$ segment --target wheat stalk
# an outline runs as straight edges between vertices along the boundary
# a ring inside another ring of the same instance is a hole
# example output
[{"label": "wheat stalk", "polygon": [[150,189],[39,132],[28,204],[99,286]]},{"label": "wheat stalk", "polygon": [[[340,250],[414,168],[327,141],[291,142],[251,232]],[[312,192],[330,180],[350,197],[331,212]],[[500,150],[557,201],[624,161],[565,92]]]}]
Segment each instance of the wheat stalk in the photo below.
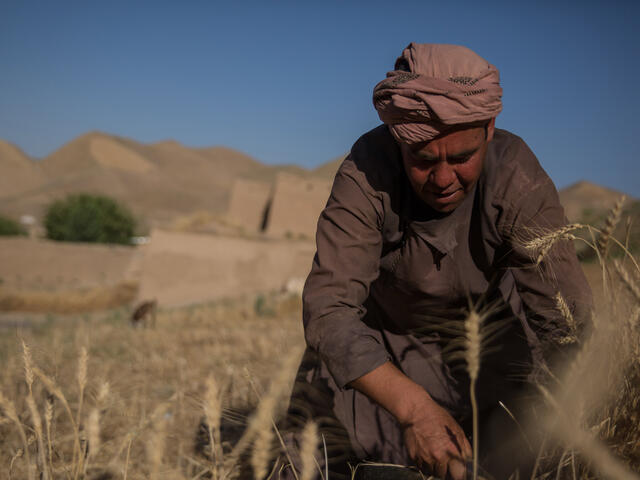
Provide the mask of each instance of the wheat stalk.
[{"label": "wheat stalk", "polygon": [[126,452],[125,463],[123,470],[123,480],[127,480],[128,474],[128,468],[129,464],[131,447],[133,439],[133,437],[127,437],[128,443]]},{"label": "wheat stalk", "polygon": [[161,404],[154,412],[152,415],[153,420],[153,434],[148,443],[146,452],[148,463],[149,461],[150,478],[153,479],[160,478],[159,475],[163,462],[166,436],[166,420],[165,416],[166,412],[166,404]]},{"label": "wheat stalk", "polygon": [[5,414],[16,426],[23,444],[23,451],[27,461],[30,480],[34,478],[31,466],[32,464],[28,446],[28,442],[24,428],[17,414],[14,404],[0,391],[0,405],[3,409]]},{"label": "wheat stalk", "polygon": [[38,458],[42,475],[42,479],[46,480],[50,478],[49,470],[47,464],[44,443],[44,437],[43,432],[42,419],[36,405],[32,392],[30,390],[26,400],[29,411],[32,418],[37,442],[38,454]]},{"label": "wheat stalk", "polygon": [[473,480],[477,480],[479,438],[478,415],[478,411],[476,395],[476,383],[480,368],[481,340],[481,328],[483,320],[473,308],[465,321],[465,347],[464,355],[470,380],[470,395],[472,408],[473,426],[472,438],[473,446]]},{"label": "wheat stalk", "polygon": [[[33,372],[42,382],[51,394],[60,400],[68,416],[73,428],[74,436],[73,464],[77,466],[76,460],[81,456],[79,429],[67,400],[62,391],[56,384],[56,383],[37,367],[33,366]],[[80,473],[76,468],[75,478]]]},{"label": "wheat stalk", "polygon": [[472,306],[463,322],[452,322],[450,327],[437,327],[433,329],[446,331],[455,336],[444,349],[443,354],[450,361],[462,360],[470,379],[469,391],[472,410],[473,430],[472,434],[473,466],[474,480],[477,478],[479,439],[478,412],[476,394],[476,384],[480,369],[480,365],[483,348],[493,337],[502,322],[495,322],[491,325],[484,326],[484,322],[489,313],[490,308],[481,314]]},{"label": "wheat stalk", "polygon": [[477,479],[479,439],[478,410],[476,394],[476,385],[481,365],[481,357],[489,351],[489,346],[499,334],[501,329],[511,320],[507,319],[485,323],[486,319],[495,311],[495,304],[489,304],[479,311],[475,306],[471,305],[467,315],[463,321],[451,321],[441,325],[432,325],[427,328],[453,336],[443,350],[443,356],[450,362],[462,360],[470,380],[469,392],[472,410],[473,430],[472,435],[473,449],[473,470],[474,480]]},{"label": "wheat stalk", "polygon": [[308,421],[305,426],[302,432],[302,438],[300,454],[302,468],[301,473],[300,480],[312,480],[316,471],[317,463],[315,458],[318,446],[318,428],[316,423],[312,421]]},{"label": "wheat stalk", "polygon": [[598,470],[606,477],[614,479],[627,480],[637,480],[640,478],[631,472],[609,453],[608,449],[602,445],[590,435],[572,422],[568,420],[569,416],[562,408],[550,392],[542,386],[537,386],[548,403],[558,413],[553,417],[556,424],[555,433],[560,435],[569,443],[575,445],[597,470]]},{"label": "wheat stalk", "polygon": [[104,382],[101,386],[96,400],[96,404],[92,409],[89,414],[87,421],[88,453],[84,467],[84,472],[85,476],[90,462],[95,456],[99,450],[101,445],[100,434],[100,411],[104,406],[109,393],[110,386],[108,382]]},{"label": "wheat stalk", "polygon": [[32,357],[30,350],[24,341],[22,341],[25,378],[28,388],[28,392],[26,401],[33,423],[36,437],[38,452],[38,462],[43,476],[43,480],[47,480],[50,476],[46,461],[43,434],[42,420],[34,399],[32,390],[34,378]]},{"label": "wheat stalk", "polygon": [[31,391],[34,379],[33,367],[33,363],[31,354],[30,350],[26,344],[23,339],[22,343],[25,380],[27,384],[29,391]]},{"label": "wheat stalk", "polygon": [[271,459],[272,447],[272,443],[274,435],[271,425],[270,418],[265,417],[261,418],[256,418],[256,435],[253,446],[251,458],[251,464],[254,474],[254,480],[262,480],[266,478],[268,471],[268,466]]},{"label": "wheat stalk", "polygon": [[48,454],[49,466],[51,470],[53,469],[52,452],[52,446],[51,429],[53,418],[53,398],[49,396],[45,403],[45,413],[44,417],[47,436],[47,444]]},{"label": "wheat stalk", "polygon": [[559,340],[561,344],[569,344],[576,343],[578,340],[577,333],[578,331],[576,322],[564,298],[560,292],[557,292],[555,298],[556,306],[569,328],[569,334]]},{"label": "wheat stalk", "polygon": [[623,206],[626,199],[626,195],[622,195],[617,201],[607,217],[604,228],[600,232],[600,234],[596,243],[597,248],[603,258],[605,257],[610,237],[615,229],[620,220]]},{"label": "wheat stalk", "polygon": [[531,239],[522,243],[523,248],[528,251],[535,260],[535,264],[538,266],[547,255],[551,249],[558,241],[565,240],[574,240],[578,237],[569,232],[586,227],[581,224],[570,224]]},{"label": "wheat stalk", "polygon": [[82,346],[80,352],[78,359],[77,377],[77,381],[79,388],[79,402],[76,420],[76,424],[80,424],[81,415],[82,411],[84,395],[84,391],[86,386],[87,380],[87,373],[88,353],[86,347]]},{"label": "wheat stalk", "polygon": [[618,260],[614,260],[613,263],[614,267],[624,284],[627,288],[634,296],[636,300],[640,302],[640,287],[636,283],[627,270]]},{"label": "wheat stalk", "polygon": [[273,419],[273,414],[277,405],[285,393],[291,374],[299,360],[300,353],[298,349],[294,349],[285,359],[279,371],[279,373],[270,384],[267,394],[261,398],[256,411],[252,417],[246,430],[229,455],[226,463],[228,464],[225,477],[230,473],[237,460],[261,430],[273,428],[278,439],[292,467],[292,472],[296,480],[299,480],[298,475],[282,438]]},{"label": "wheat stalk", "polygon": [[202,404],[206,420],[209,437],[211,445],[211,459],[213,467],[212,472],[215,478],[219,478],[222,465],[222,454],[220,428],[220,424],[222,409],[219,388],[212,374],[208,376],[206,383],[206,387],[204,400]]}]

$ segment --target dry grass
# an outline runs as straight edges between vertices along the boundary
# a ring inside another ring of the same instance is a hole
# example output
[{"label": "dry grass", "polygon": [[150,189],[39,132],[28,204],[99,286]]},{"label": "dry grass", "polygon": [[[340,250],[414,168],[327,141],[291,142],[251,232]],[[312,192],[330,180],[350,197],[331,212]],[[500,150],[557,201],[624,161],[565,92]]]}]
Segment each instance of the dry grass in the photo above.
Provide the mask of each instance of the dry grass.
[{"label": "dry grass", "polygon": [[126,281],[115,285],[57,292],[35,291],[19,289],[12,289],[0,287],[0,312],[21,312],[67,314],[94,312],[120,307],[131,303],[136,296],[138,289],[138,282]]},{"label": "dry grass", "polygon": [[[543,405],[538,407],[546,447],[540,451],[537,478],[553,478],[590,479],[601,478],[634,479],[640,478],[632,472],[640,472],[640,295],[636,279],[640,277],[638,263],[629,252],[625,243],[610,235],[619,221],[623,197],[612,210],[602,231],[588,227],[591,237],[579,239],[595,250],[601,268],[602,288],[606,295],[600,305],[596,305],[591,335],[581,344],[577,334],[577,325],[563,297],[559,293],[555,299],[557,307],[569,326],[571,331],[560,343],[577,344],[577,354],[558,376],[553,377],[548,385],[540,386]],[[610,247],[613,242],[624,255],[621,259],[610,258]],[[532,260],[540,259],[539,251],[532,250]],[[546,237],[556,237],[553,232]]]},{"label": "dry grass", "polygon": [[[299,319],[300,301],[293,299],[274,301],[276,316],[258,316],[253,309],[253,299],[159,312],[156,329],[134,329],[129,326],[126,312],[122,310],[86,317],[60,319],[32,328],[6,332],[0,341],[0,358],[4,366],[0,379],[0,478],[36,478],[40,471],[50,479],[163,478],[234,478],[240,471],[239,460],[252,443],[262,454],[267,469],[275,453],[262,437],[281,416],[301,352],[303,340]],[[198,427],[203,417],[211,427],[208,442],[198,445]],[[236,443],[249,423],[251,434],[239,442],[245,447],[232,451],[231,442]],[[260,402],[256,415],[250,416]]]}]

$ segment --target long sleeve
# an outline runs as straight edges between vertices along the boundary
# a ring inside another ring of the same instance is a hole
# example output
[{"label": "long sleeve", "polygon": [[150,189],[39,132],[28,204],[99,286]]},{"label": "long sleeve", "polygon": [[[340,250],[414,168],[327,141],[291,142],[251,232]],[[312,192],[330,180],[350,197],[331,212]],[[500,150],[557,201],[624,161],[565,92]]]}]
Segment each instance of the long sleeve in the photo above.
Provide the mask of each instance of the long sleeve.
[{"label": "long sleeve", "polygon": [[350,155],[343,163],[335,179],[329,200],[319,219],[316,238],[317,250],[303,294],[303,315],[306,341],[310,348],[318,353],[327,366],[338,386],[343,388],[351,381],[367,373],[385,362],[389,357],[377,330],[366,325],[362,320],[366,312],[363,305],[369,294],[371,283],[378,277],[382,242],[381,226],[384,216],[382,201],[379,194],[372,188],[364,172],[359,169]]},{"label": "long sleeve", "polygon": [[[511,170],[505,183],[505,189],[500,193],[503,212],[499,228],[508,245],[507,254],[503,261],[515,279],[516,287],[524,306],[527,319],[538,338],[544,359],[552,367],[572,351],[573,337],[582,337],[590,325],[592,302],[591,291],[577,258],[572,242],[566,239],[557,239],[539,263],[537,257],[540,251],[526,248],[527,242],[557,231],[568,224],[554,185],[524,142],[520,141],[514,146],[513,157],[518,167]],[[567,306],[571,316],[563,314],[559,305],[563,300]]]}]

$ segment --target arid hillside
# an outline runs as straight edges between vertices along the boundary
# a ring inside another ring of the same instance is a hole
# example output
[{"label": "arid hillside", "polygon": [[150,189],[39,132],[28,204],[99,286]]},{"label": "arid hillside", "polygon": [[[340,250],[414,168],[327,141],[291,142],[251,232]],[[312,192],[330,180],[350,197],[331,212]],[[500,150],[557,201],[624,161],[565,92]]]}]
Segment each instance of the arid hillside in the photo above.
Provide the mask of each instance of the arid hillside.
[{"label": "arid hillside", "polygon": [[0,142],[0,212],[15,218],[26,214],[41,218],[47,204],[70,193],[86,192],[104,194],[114,197],[127,205],[150,226],[168,224],[181,217],[204,211],[214,215],[221,215],[227,212],[231,190],[235,180],[241,178],[257,180],[268,183],[273,182],[279,173],[284,172],[302,177],[316,176],[314,172],[287,165],[271,166],[263,164],[245,154],[225,147],[191,148],[174,141],[165,141],[153,144],[143,144],[130,139],[97,132],[90,132],[73,140],[40,161],[31,159],[16,147],[6,142]]},{"label": "arid hillside", "polygon": [[[607,223],[615,219],[613,231],[614,236],[636,253],[640,246],[640,201],[621,192],[607,188],[585,181],[581,181],[560,191],[560,198],[569,221],[590,225],[599,229],[607,229]],[[582,259],[594,258],[595,252],[584,243],[580,243],[576,245]],[[616,251],[620,254],[620,247],[615,247]],[[623,194],[625,198],[622,202]]]},{"label": "arid hillside", "polygon": [[570,221],[578,221],[588,217],[598,216],[604,214],[613,207],[616,202],[624,193],[611,189],[586,181],[581,181],[559,191],[562,204],[565,208],[565,212]]},{"label": "arid hillside", "polygon": [[36,190],[46,183],[46,175],[39,164],[31,160],[22,150],[8,142],[0,140],[0,198],[12,197]]}]

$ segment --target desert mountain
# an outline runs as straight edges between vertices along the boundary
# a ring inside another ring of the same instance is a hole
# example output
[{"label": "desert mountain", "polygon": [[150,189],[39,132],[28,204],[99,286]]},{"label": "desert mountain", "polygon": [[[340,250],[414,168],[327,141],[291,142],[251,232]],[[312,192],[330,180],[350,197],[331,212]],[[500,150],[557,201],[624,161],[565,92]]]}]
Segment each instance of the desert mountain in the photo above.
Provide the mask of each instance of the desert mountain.
[{"label": "desert mountain", "polygon": [[345,159],[346,155],[342,155],[326,163],[321,165],[313,170],[313,174],[320,177],[324,177],[333,180],[337,171],[344,159]]},{"label": "desert mountain", "polygon": [[569,220],[574,222],[579,221],[589,221],[605,214],[612,208],[623,193],[615,190],[600,186],[596,184],[585,181],[581,181],[563,189],[559,193],[561,202],[565,209],[565,213]]},{"label": "desert mountain", "polygon": [[24,152],[14,145],[0,139],[0,199],[22,193],[23,192],[37,189],[46,183],[46,176],[38,164],[29,158]]},{"label": "desert mountain", "polygon": [[70,193],[89,192],[109,195],[130,206],[136,214],[147,219],[152,224],[162,223],[202,210],[217,215],[227,211],[231,189],[236,180],[241,178],[272,184],[281,172],[307,178],[317,176],[314,172],[290,165],[271,166],[262,164],[249,156],[226,147],[191,148],[174,141],[165,141],[152,144],[143,144],[130,139],[91,131],[73,140],[40,161],[34,161],[15,147],[5,142],[0,143],[0,212],[16,217],[23,214],[42,215],[47,204]]},{"label": "desert mountain", "polygon": [[[588,182],[582,181],[560,191],[560,198],[565,208],[565,212],[570,221],[589,225],[601,229],[606,225],[607,219],[617,201],[622,197],[623,193]],[[640,247],[640,201],[628,196],[623,204],[618,223],[613,232],[613,237],[622,242],[627,244],[631,251],[637,252]],[[595,258],[595,251],[579,242],[576,246],[582,259]],[[620,255],[621,251],[615,247],[611,247],[616,249],[616,254]]]}]

